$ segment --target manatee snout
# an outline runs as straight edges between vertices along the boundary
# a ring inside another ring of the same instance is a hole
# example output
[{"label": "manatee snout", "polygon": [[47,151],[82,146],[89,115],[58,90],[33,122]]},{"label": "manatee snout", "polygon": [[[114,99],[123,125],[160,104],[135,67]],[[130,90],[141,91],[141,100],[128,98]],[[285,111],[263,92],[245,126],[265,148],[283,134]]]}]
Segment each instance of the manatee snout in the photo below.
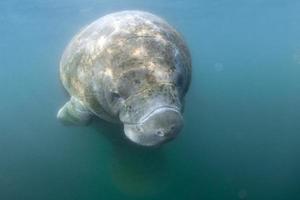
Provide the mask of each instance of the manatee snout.
[{"label": "manatee snout", "polygon": [[172,139],[180,132],[183,126],[183,119],[181,113],[178,108],[166,107],[162,107],[154,110],[150,113],[142,118],[139,123],[135,124],[124,124],[124,131],[126,136],[132,141],[140,145],[147,146],[156,146]]}]

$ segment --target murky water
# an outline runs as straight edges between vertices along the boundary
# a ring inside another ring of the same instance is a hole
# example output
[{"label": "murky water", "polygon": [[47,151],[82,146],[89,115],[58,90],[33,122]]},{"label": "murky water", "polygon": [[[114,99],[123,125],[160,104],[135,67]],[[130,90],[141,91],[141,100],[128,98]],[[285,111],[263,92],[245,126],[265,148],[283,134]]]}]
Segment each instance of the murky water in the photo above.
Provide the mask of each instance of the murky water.
[{"label": "murky water", "polygon": [[[0,199],[6,200],[35,199],[51,200],[140,199],[154,200],[159,199],[193,200],[204,199],[218,200],[222,199],[289,200],[300,199],[300,15],[300,2],[296,0],[244,0],[240,1],[228,0],[154,0],[150,1],[128,0],[121,1],[109,0],[26,0],[1,0],[0,5],[0,138]],[[138,9],[152,12],[163,17],[180,31],[189,45],[193,60],[193,75],[192,84],[186,100],[184,129],[178,138],[160,149],[146,149],[133,146],[124,139],[121,128],[98,120],[86,127],[65,127],[56,120],[56,112],[68,98],[59,81],[58,66],[61,54],[72,36],[79,31],[81,27],[108,13],[126,9]]]}]

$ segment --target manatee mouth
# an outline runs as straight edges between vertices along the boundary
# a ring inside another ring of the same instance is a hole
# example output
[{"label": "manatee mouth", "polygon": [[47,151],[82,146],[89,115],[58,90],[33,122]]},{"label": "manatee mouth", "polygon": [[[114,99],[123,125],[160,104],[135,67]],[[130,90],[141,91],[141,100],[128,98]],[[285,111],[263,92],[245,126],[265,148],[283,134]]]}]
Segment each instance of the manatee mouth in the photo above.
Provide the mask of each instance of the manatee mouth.
[{"label": "manatee mouth", "polygon": [[178,108],[174,107],[165,106],[157,108],[141,118],[137,123],[124,123],[124,131],[126,136],[132,141],[137,144],[145,146],[155,146],[164,143],[173,139],[179,133],[183,126],[183,119],[180,112]]}]

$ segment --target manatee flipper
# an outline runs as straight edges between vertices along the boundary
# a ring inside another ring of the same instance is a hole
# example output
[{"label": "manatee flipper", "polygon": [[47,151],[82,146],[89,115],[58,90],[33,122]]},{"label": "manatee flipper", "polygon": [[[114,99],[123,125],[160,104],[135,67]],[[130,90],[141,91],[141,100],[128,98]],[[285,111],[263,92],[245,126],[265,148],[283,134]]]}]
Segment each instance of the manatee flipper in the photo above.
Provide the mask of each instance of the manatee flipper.
[{"label": "manatee flipper", "polygon": [[93,115],[84,105],[81,101],[73,97],[71,97],[71,99],[59,110],[57,114],[57,118],[65,124],[70,125],[85,125],[89,123],[87,122],[90,122]]}]

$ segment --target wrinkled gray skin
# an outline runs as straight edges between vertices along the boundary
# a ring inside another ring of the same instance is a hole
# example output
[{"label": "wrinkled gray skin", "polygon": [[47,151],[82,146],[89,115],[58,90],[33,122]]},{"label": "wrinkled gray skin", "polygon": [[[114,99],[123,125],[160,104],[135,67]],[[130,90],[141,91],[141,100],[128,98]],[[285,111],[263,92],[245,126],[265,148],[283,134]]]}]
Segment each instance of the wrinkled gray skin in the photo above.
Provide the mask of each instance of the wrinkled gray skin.
[{"label": "wrinkled gray skin", "polygon": [[63,54],[60,65],[60,75],[62,83],[72,98],[59,110],[57,117],[64,122],[70,124],[86,124],[93,115],[110,122],[119,122],[124,124],[124,132],[130,140],[140,145],[149,146],[157,145],[174,138],[181,129],[183,125],[182,113],[184,96],[188,89],[191,76],[191,58],[187,47],[178,32],[159,17],[146,12],[136,11],[123,11],[104,16],[86,27],[73,38]]}]

